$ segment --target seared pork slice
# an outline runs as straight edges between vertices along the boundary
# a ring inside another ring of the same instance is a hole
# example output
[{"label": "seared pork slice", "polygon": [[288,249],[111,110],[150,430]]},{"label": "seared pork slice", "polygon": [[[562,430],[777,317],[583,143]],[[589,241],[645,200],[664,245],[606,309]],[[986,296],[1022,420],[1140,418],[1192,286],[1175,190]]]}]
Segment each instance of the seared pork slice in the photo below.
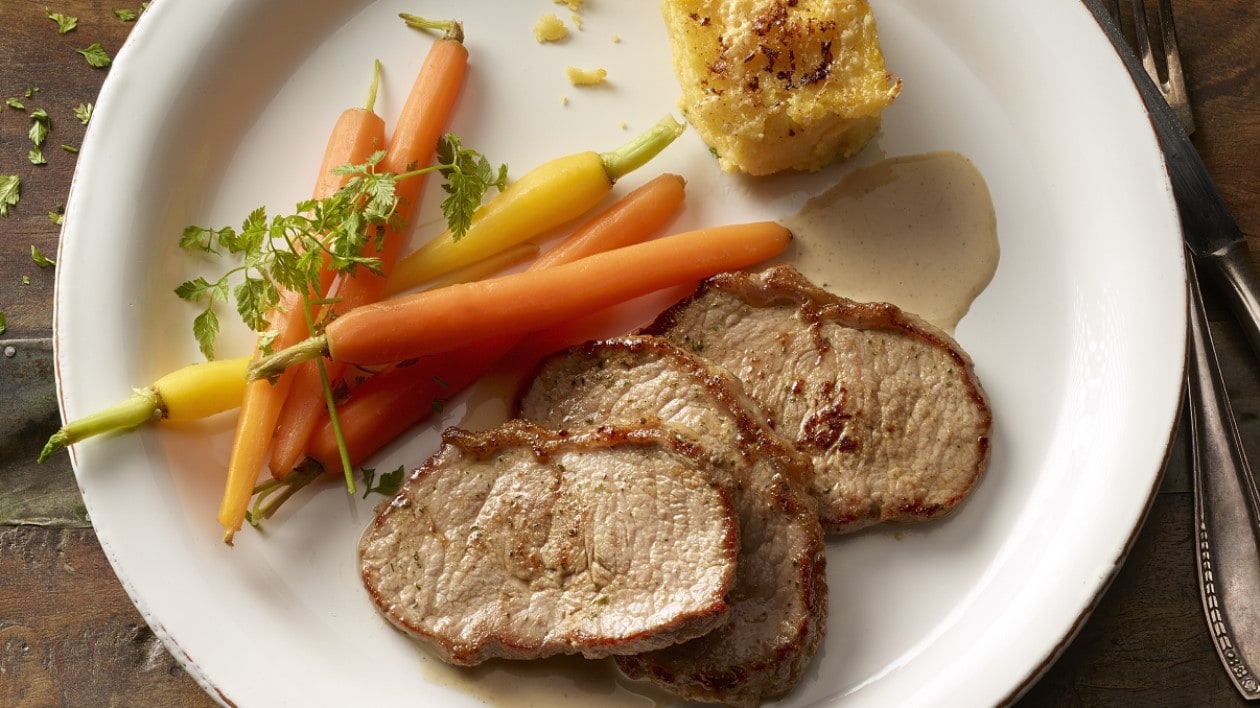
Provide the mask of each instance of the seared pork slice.
[{"label": "seared pork slice", "polygon": [[471,666],[491,657],[521,659],[577,652],[591,658],[653,650],[702,635],[726,621],[739,546],[739,530],[727,488],[716,479],[705,458],[675,436],[657,428],[601,427],[562,436],[518,420],[484,433],[446,430],[442,447],[409,478],[393,501],[383,506],[360,543],[360,573],[371,598],[390,621],[451,663]]},{"label": "seared pork slice", "polygon": [[803,489],[810,479],[809,461],[765,426],[764,417],[729,373],[657,337],[627,337],[575,346],[544,361],[517,405],[522,416],[546,426],[563,429],[599,423],[661,423],[707,450],[715,466],[730,475],[741,528],[741,547],[729,621],[705,636],[664,649],[617,658],[618,665],[632,678],[644,677],[688,699],[750,705],[786,694],[795,684],[823,636],[828,607],[823,536],[812,500]]},{"label": "seared pork slice", "polygon": [[661,315],[645,332],[660,335],[734,373],[767,411],[774,429],[815,459],[812,493],[819,501],[819,515],[825,530],[844,533],[883,521],[914,522],[941,516],[956,507],[968,494],[987,467],[992,417],[970,358],[947,333],[890,304],[854,302],[817,288],[790,266],[777,266],[759,274],[723,273],[704,281],[693,295]]}]

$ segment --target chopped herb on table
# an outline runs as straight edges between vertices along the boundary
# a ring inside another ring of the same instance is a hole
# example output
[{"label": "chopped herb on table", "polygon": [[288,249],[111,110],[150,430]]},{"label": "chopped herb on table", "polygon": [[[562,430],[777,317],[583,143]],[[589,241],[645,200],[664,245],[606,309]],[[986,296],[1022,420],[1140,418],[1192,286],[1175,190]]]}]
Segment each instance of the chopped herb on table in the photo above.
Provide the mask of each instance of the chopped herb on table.
[{"label": "chopped herb on table", "polygon": [[34,263],[42,268],[52,267],[55,266],[55,261],[45,256],[33,243],[31,246],[31,256]]},{"label": "chopped herb on table", "polygon": [[102,46],[98,43],[94,43],[84,49],[74,50],[83,56],[91,67],[96,68],[105,68],[110,66],[112,62],[111,58]]},{"label": "chopped herb on table", "polygon": [[8,216],[10,207],[16,206],[20,198],[20,177],[17,175],[5,175],[0,177],[0,216],[4,217]]},{"label": "chopped herb on table", "polygon": [[78,21],[77,17],[65,15],[65,14],[48,11],[46,16],[57,24],[59,34],[66,34],[76,29]]}]

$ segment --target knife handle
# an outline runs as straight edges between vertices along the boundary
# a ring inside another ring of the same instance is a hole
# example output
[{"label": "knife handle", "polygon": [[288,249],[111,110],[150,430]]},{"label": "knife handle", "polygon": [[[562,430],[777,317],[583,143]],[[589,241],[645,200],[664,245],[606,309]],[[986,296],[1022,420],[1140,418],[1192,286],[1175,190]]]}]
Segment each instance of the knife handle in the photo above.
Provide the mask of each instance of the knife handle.
[{"label": "knife handle", "polygon": [[1260,358],[1260,283],[1250,262],[1250,255],[1245,241],[1238,241],[1216,251],[1198,257],[1197,262],[1210,269],[1223,288],[1234,316],[1241,326],[1254,354]]},{"label": "knife handle", "polygon": [[1196,566],[1203,605],[1213,643],[1236,688],[1248,699],[1260,698],[1260,555],[1260,528],[1257,524],[1260,497],[1245,454],[1217,360],[1192,260],[1187,259],[1190,306],[1190,333],[1187,387],[1190,416],[1195,502]]}]

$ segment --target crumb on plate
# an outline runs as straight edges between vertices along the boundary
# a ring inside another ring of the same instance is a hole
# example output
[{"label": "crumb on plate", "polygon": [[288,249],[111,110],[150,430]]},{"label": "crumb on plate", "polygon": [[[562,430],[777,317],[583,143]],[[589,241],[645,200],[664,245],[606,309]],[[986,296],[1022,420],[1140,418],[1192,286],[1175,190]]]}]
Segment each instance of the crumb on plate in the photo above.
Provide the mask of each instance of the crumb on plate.
[{"label": "crumb on plate", "polygon": [[607,76],[607,72],[604,68],[586,69],[570,66],[566,68],[567,76],[571,84],[575,86],[593,86],[605,83]]},{"label": "crumb on plate", "polygon": [[561,19],[553,13],[548,13],[540,18],[533,28],[534,35],[539,43],[559,42],[567,38],[569,34],[568,30]]}]

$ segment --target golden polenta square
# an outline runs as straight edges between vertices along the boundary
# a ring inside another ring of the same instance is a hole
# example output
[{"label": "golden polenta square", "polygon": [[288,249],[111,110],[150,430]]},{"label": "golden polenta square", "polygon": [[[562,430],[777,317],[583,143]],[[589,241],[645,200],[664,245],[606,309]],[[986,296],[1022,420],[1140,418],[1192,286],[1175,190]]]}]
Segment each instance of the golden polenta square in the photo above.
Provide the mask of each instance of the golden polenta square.
[{"label": "golden polenta square", "polygon": [[879,44],[875,19],[867,0],[663,0],[663,13],[670,33],[675,68],[683,93],[679,106],[727,171],[763,175],[785,170],[813,171],[858,152],[876,134],[882,110],[898,95],[901,83],[887,72]]}]

